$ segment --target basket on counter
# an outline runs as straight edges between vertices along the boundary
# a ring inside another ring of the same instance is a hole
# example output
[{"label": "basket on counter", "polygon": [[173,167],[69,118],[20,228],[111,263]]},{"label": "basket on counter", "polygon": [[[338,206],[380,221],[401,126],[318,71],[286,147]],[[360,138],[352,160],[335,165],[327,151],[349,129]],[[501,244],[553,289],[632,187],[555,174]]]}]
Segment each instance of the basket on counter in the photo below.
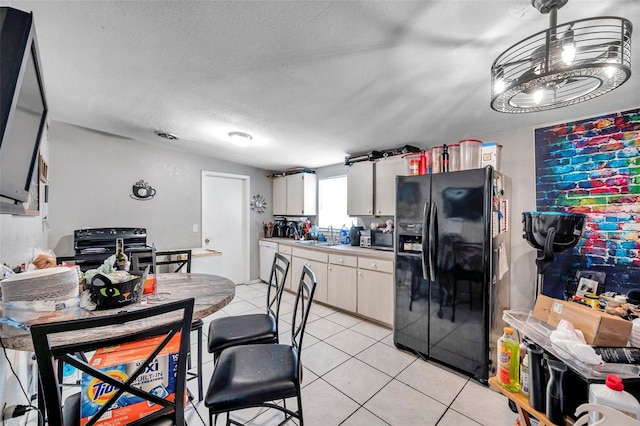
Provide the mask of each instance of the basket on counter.
[{"label": "basket on counter", "polygon": [[141,276],[132,276],[133,278],[127,281],[114,283],[106,276],[102,274],[96,274],[89,285],[87,287],[90,292],[92,302],[96,303],[96,309],[111,309],[125,306],[138,301],[140,299],[144,285],[143,279],[146,279],[146,272]]}]

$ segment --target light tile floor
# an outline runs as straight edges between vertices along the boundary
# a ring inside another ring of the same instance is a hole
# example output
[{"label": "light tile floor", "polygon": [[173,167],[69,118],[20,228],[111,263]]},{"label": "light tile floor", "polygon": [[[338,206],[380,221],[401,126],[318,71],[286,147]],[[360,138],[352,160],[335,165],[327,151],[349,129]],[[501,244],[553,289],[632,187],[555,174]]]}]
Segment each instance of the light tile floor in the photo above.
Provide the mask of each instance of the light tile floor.
[{"label": "light tile floor", "polygon": [[[513,426],[517,417],[509,408],[505,397],[470,379],[438,364],[423,360],[412,354],[394,348],[392,330],[319,304],[313,304],[303,343],[302,359],[304,367],[302,400],[304,407],[305,425],[318,426],[436,425],[441,426]],[[266,299],[266,283],[236,285],[236,295],[233,301],[224,309],[205,319],[204,338],[206,342],[209,321],[216,317],[257,312],[263,312]],[[232,413],[232,418],[249,425],[277,425],[284,417],[279,411],[255,408]],[[282,343],[290,343],[290,326],[294,295],[285,291],[280,314],[280,339]],[[190,425],[208,424],[208,413],[204,404],[194,401],[188,415]],[[213,370],[212,356],[205,351],[203,361],[205,392]],[[197,396],[196,380],[188,382],[192,393]],[[295,407],[296,403],[293,399],[286,404]],[[218,424],[224,424],[224,416],[218,419]]]}]

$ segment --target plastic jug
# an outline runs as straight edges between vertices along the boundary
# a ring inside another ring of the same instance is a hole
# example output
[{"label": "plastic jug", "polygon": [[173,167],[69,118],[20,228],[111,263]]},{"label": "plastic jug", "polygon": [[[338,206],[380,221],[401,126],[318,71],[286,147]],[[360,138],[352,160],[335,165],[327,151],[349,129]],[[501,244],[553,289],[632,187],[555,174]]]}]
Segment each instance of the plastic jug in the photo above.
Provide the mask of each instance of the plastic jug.
[{"label": "plastic jug", "polygon": [[[632,395],[624,390],[624,386],[621,378],[613,374],[609,374],[606,379],[605,384],[589,384],[589,403],[607,406],[613,408],[622,412],[634,419],[640,420],[640,402]],[[595,412],[590,412],[590,417],[589,424],[593,424],[599,419],[599,415]]]},{"label": "plastic jug", "polygon": [[342,229],[341,227],[340,238],[340,243],[343,244],[350,244],[349,234],[349,230],[347,229],[346,225],[343,225]]},{"label": "plastic jug", "polygon": [[497,340],[497,354],[498,352],[497,372],[496,376],[499,384],[506,389],[516,393],[520,391],[519,378],[519,344],[513,337],[514,330],[509,327],[504,327],[504,334]]}]

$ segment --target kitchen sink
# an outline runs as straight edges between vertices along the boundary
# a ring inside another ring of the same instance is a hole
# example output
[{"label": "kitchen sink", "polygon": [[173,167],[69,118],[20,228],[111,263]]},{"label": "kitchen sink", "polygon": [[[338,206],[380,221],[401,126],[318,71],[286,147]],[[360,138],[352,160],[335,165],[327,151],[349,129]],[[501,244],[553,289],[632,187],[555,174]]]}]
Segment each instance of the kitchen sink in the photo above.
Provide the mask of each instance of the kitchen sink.
[{"label": "kitchen sink", "polygon": [[338,243],[331,242],[327,241],[307,240],[298,240],[297,243],[309,246],[313,246],[324,247],[337,245]]}]

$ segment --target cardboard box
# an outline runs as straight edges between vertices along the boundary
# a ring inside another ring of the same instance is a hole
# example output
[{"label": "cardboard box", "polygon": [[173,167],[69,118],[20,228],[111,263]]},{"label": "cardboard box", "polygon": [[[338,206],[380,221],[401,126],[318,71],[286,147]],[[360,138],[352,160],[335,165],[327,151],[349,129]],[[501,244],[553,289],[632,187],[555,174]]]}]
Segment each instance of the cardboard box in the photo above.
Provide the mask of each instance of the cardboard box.
[{"label": "cardboard box", "polygon": [[[91,358],[90,365],[122,381],[126,381],[158,344],[162,338],[153,337],[139,342],[99,349]],[[156,359],[150,363],[142,374],[138,376],[133,386],[167,399],[175,398],[175,382],[177,370],[177,363],[180,344],[180,334],[176,334],[160,352]],[[162,407],[125,392],[95,425],[108,426],[119,426],[128,424]],[[109,399],[117,391],[113,387],[84,373],[82,377],[81,404],[81,425],[85,425],[88,421]]]},{"label": "cardboard box", "polygon": [[563,319],[572,323],[576,329],[581,330],[587,343],[594,346],[626,346],[632,329],[632,323],[624,319],[577,303],[555,299],[539,294],[533,312],[534,317],[554,327]]}]

